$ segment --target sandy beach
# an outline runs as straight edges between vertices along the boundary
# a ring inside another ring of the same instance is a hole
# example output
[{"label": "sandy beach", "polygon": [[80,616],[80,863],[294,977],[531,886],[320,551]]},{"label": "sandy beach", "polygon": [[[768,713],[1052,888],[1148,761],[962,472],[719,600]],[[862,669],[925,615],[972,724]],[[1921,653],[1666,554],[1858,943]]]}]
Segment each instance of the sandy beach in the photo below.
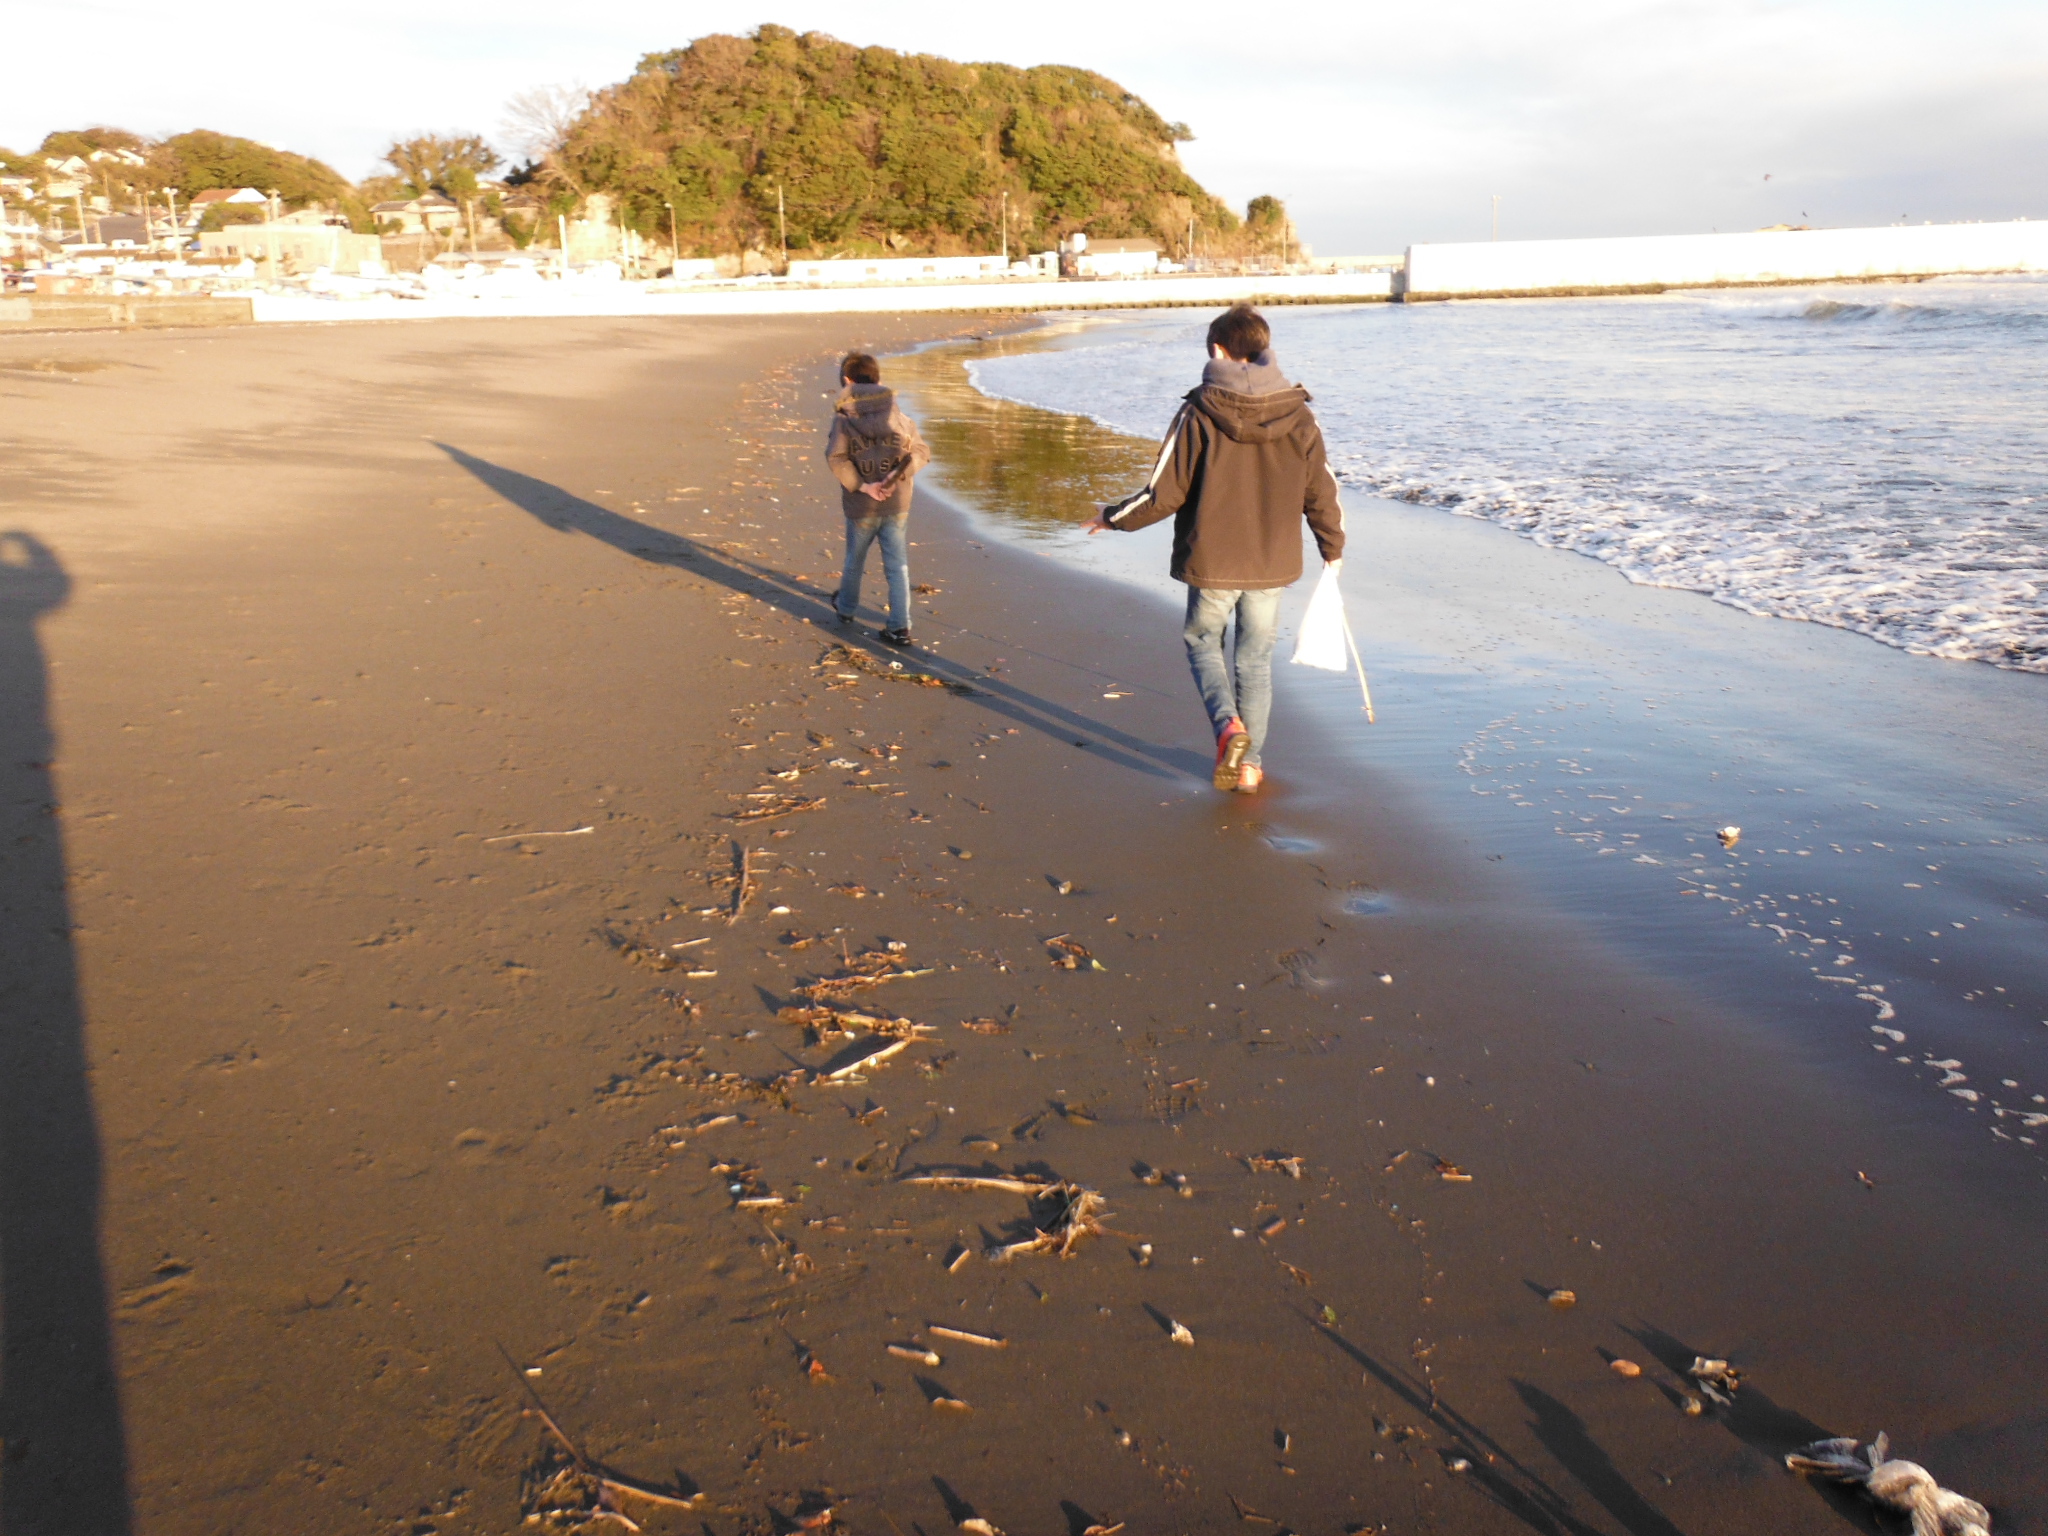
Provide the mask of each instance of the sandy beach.
[{"label": "sandy beach", "polygon": [[[838,355],[990,330],[990,317],[470,321],[0,339],[0,770],[7,784],[0,996],[0,1530],[39,1533],[505,1532],[543,1516],[571,1439],[643,1529],[678,1532],[944,1532],[981,1519],[1006,1532],[1791,1533],[1886,1530],[1858,1502],[1784,1472],[1782,1453],[1821,1435],[1876,1435],[1992,1508],[1999,1533],[2048,1531],[2037,1340],[2048,1281],[2040,1162],[1846,1081],[1751,988],[1707,993],[1630,960],[1422,793],[1439,761],[1362,762],[1304,713],[1267,795],[1217,796],[1175,629],[1125,588],[1002,542],[930,492],[912,521],[919,649],[902,657],[830,622],[840,515],[818,453]],[[1070,1252],[988,1256],[1057,1222],[1049,1183],[1105,1201]],[[1686,1374],[1695,1355],[1733,1360],[1745,1380],[1723,1407]],[[1426,559],[1431,514],[1404,509],[1388,548]],[[1429,677],[1428,632],[1418,626],[1402,672]]]}]

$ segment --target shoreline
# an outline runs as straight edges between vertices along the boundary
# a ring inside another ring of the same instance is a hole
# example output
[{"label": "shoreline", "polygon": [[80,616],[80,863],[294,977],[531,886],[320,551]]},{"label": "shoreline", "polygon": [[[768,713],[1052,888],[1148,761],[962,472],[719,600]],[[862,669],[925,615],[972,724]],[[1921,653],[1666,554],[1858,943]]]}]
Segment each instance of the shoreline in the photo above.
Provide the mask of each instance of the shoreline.
[{"label": "shoreline", "polygon": [[[919,321],[692,326],[470,327],[433,352],[384,328],[105,338],[109,366],[18,404],[54,450],[10,488],[74,586],[39,627],[59,751],[6,754],[52,780],[109,1190],[103,1238],[138,1530],[422,1520],[438,1531],[509,1529],[544,1444],[493,1336],[595,1458],[704,1503],[689,1516],[645,1508],[649,1530],[750,1531],[828,1501],[848,1528],[1240,1530],[1245,1509],[1304,1531],[1706,1529],[1837,1530],[1837,1502],[1775,1464],[1796,1439],[1878,1430],[2019,1533],[2043,1529],[2038,1410],[2026,1352],[1970,1349],[1987,1322],[2040,1304],[2039,1177],[1942,1118],[1902,1144],[1891,1108],[1831,1087],[1810,1044],[1622,961],[1385,769],[1360,764],[1289,689],[1281,701],[1297,764],[1256,800],[1215,796],[1173,629],[1120,588],[995,541],[928,496],[913,521],[920,649],[911,660],[974,692],[911,687],[832,657],[837,494],[816,460],[831,366],[846,345],[899,346],[940,327]],[[863,995],[936,1030],[859,1084],[807,1078],[867,1049],[779,1021],[803,980],[840,969],[842,939],[933,970]],[[986,1262],[983,1244],[1030,1235],[1018,1198],[903,1185],[915,1171],[1055,1175],[1103,1192],[1116,1216],[1073,1257]],[[1750,1375],[1731,1412],[1681,1413],[1690,1353],[1729,1356]],[[727,818],[765,792],[827,802],[754,828]],[[11,1499],[66,1446],[61,1421],[7,1478]],[[284,493],[254,516],[225,491],[253,466]],[[110,412],[131,424],[117,449],[79,437]],[[931,1324],[1006,1338],[1004,1351],[947,1343]],[[1058,966],[1060,935],[1092,949],[1104,970]],[[917,1340],[943,1358],[922,1373],[884,1348]],[[756,892],[733,923],[735,843]],[[321,385],[275,389],[317,356]]]}]

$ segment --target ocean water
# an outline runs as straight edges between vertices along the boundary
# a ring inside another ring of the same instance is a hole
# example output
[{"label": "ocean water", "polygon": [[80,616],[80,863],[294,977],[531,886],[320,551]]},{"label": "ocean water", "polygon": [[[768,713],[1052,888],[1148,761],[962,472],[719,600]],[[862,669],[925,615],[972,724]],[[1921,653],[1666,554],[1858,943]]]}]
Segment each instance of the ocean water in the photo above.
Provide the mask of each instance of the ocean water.
[{"label": "ocean water", "polygon": [[[1354,514],[1343,584],[1379,712],[1367,725],[1352,678],[1280,666],[1268,812],[1275,851],[1349,827],[1367,773],[1408,807],[1393,835],[1507,862],[1533,904],[1577,921],[1595,941],[1757,1019],[1915,1124],[1970,1123],[2015,1153],[2048,1160],[2048,661],[2039,586],[2048,502],[2031,336],[2048,330],[2048,285],[1958,283],[1607,300],[1273,311],[1281,362],[1313,390]],[[1080,527],[1098,506],[1142,484],[1173,405],[1198,375],[1205,313],[1080,316],[921,349],[886,363],[935,450],[924,485],[966,513],[972,530],[1112,581],[1158,611],[1157,645],[1178,652],[1166,531],[1089,539]],[[1864,615],[1842,614],[1838,593],[1860,567]],[[1426,892],[1374,891],[1393,910],[1418,910]],[[1283,606],[1283,637],[1297,618],[1307,582]],[[1205,725],[1189,690],[1187,739]]]},{"label": "ocean water", "polygon": [[[1639,583],[1695,591],[1752,614],[1838,626],[1914,653],[2048,673],[2048,279],[1964,279],[1614,298],[1273,310],[1280,364],[1314,394],[1336,474],[1346,487],[1491,521],[1539,543],[1601,559]],[[991,396],[1096,420],[1122,432],[1156,437],[1198,374],[1206,315],[1097,325],[1055,349],[980,357],[968,365],[975,384]]]}]

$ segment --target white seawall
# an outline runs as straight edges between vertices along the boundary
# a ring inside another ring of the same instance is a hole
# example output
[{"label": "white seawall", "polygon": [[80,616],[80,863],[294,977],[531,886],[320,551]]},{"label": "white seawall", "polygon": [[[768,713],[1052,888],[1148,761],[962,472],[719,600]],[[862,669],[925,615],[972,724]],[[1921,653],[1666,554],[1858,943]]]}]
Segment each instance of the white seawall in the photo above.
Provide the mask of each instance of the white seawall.
[{"label": "white seawall", "polygon": [[1934,275],[2048,270],[2048,222],[2017,222],[1645,237],[1416,245],[1408,248],[1404,272],[1396,274],[1396,295],[1412,299],[1655,291],[1670,288],[1921,277]]},{"label": "white seawall", "polygon": [[1243,300],[1270,304],[1375,302],[1390,297],[1391,275],[1384,271],[1271,277],[1172,277],[1092,282],[1046,281],[950,282],[864,287],[837,284],[827,287],[769,283],[661,291],[633,282],[535,281],[515,293],[478,283],[472,292],[438,292],[422,299],[383,294],[354,298],[295,293],[254,293],[255,317],[259,322],[288,322],[475,317],[708,316],[1042,311],[1173,306],[1224,307]]}]

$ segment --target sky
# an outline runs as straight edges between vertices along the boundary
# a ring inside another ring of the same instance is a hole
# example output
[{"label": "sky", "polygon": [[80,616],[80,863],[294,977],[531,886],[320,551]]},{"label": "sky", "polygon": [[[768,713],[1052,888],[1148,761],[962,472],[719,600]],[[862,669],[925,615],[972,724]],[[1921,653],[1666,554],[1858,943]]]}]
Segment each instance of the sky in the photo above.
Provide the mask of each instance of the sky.
[{"label": "sky", "polygon": [[1321,255],[1392,253],[1414,242],[1487,239],[1502,239],[1697,232],[1793,223],[1833,226],[2048,216],[2048,4],[2002,0],[1574,0],[1298,1],[1283,11],[1208,0],[1078,7],[785,0],[681,5],[618,0],[588,10],[539,0],[496,0],[488,7],[437,0],[363,0],[323,7],[217,0],[197,11],[149,0],[6,1],[9,53],[38,67],[9,70],[0,98],[0,145],[25,152],[53,130],[104,122],[154,136],[205,126],[313,155],[355,180],[371,173],[392,138],[416,130],[502,132],[508,100],[535,87],[623,80],[642,54],[772,21],[853,41],[968,60],[1080,65],[1108,75],[1196,133],[1182,158],[1202,184],[1236,207],[1262,192],[1284,198],[1305,241]]}]

